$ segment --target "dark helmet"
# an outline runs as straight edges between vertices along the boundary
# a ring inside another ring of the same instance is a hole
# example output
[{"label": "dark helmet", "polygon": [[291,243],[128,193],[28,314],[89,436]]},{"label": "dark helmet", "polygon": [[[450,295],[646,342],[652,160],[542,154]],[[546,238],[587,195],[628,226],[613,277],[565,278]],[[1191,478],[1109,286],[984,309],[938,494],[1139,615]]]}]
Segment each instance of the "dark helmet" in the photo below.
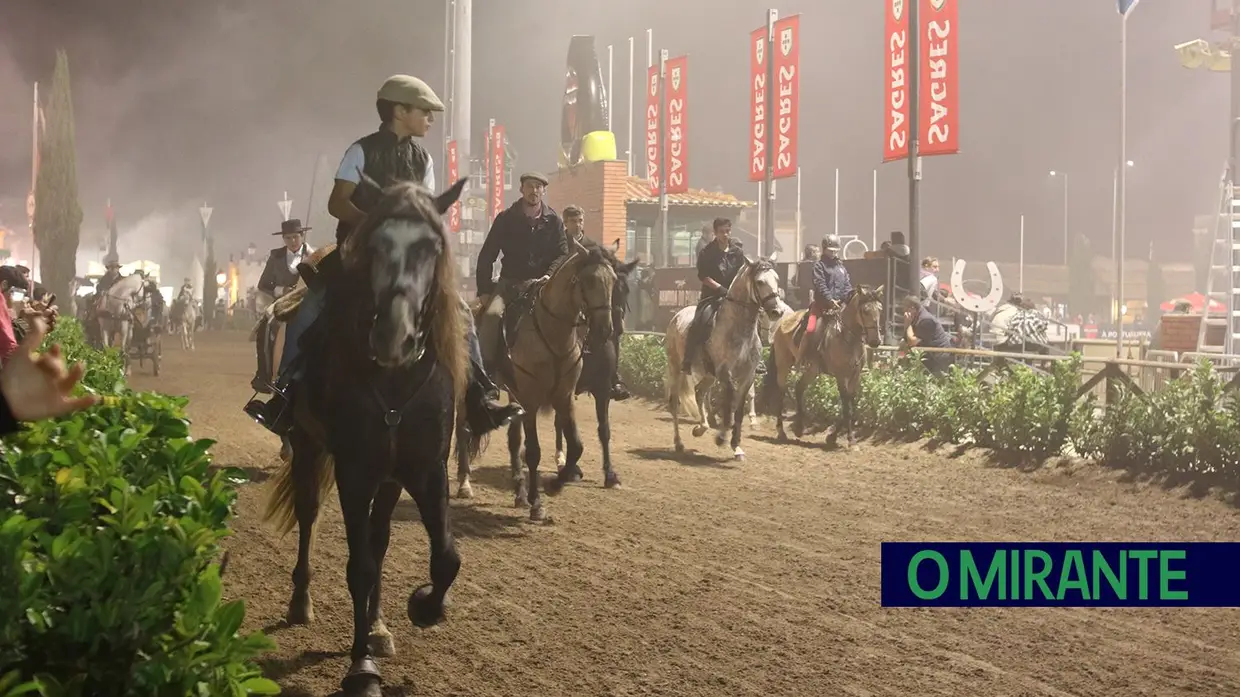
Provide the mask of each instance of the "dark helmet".
[{"label": "dark helmet", "polygon": [[836,235],[832,234],[824,237],[822,241],[822,249],[837,252],[841,251],[841,245],[840,238]]}]

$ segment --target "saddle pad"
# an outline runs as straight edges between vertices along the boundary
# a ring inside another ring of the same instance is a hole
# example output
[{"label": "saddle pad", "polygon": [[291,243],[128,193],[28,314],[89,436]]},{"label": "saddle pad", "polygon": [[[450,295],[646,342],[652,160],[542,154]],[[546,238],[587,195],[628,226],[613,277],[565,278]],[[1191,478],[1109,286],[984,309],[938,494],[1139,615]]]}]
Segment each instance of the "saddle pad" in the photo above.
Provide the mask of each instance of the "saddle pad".
[{"label": "saddle pad", "polygon": [[287,321],[295,315],[298,308],[307,291],[307,287],[300,280],[297,285],[290,291],[276,300],[272,305],[272,314],[275,319],[282,322]]}]

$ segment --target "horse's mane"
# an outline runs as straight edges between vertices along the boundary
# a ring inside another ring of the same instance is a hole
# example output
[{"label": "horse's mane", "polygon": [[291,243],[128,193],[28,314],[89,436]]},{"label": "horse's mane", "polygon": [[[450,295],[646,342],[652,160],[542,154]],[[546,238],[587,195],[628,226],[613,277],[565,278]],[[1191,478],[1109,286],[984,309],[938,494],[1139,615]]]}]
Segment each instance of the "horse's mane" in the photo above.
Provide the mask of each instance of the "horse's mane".
[{"label": "horse's mane", "polygon": [[468,362],[464,344],[465,328],[458,290],[457,268],[442,221],[431,192],[417,184],[405,182],[396,184],[383,190],[382,197],[339,247],[342,261],[346,269],[355,271],[364,269],[369,259],[365,251],[369,246],[370,238],[383,222],[390,220],[403,220],[427,224],[442,240],[442,252],[436,261],[435,280],[429,305],[429,330],[438,362],[450,375],[458,404],[462,401],[467,381]]}]

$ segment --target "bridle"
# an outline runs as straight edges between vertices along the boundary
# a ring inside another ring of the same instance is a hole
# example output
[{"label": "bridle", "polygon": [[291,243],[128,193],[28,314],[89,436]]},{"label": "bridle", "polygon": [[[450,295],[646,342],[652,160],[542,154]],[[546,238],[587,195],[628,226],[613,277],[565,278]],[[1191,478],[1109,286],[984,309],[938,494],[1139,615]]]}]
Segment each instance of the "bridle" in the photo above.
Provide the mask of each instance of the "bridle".
[{"label": "bridle", "polygon": [[[616,309],[613,305],[589,305],[579,282],[582,270],[594,266],[611,266],[605,259],[601,261],[589,261],[577,270],[570,281],[570,287],[578,306],[585,306],[584,310],[578,311],[574,317],[565,317],[554,312],[547,304],[543,295],[546,285],[538,289],[535,302],[530,314],[531,322],[540,341],[557,364],[566,359],[573,358],[572,363],[568,366],[570,370],[583,360],[579,343],[574,341],[567,354],[557,354],[538,319],[538,308],[553,319],[568,326],[573,330],[588,323],[588,317],[597,312],[606,311],[614,313]],[[532,379],[536,377],[533,373],[519,365],[516,361],[510,359],[511,365]],[[558,386],[562,376],[562,372],[557,370],[555,380],[552,386],[553,393]]]},{"label": "bridle", "polygon": [[[779,297],[778,291],[773,291],[765,296],[759,298],[756,284],[753,280],[759,272],[759,267],[755,264],[747,264],[748,267],[742,272],[751,278],[748,298],[734,298],[730,292],[725,296],[725,300],[737,303],[743,306],[760,310],[765,309],[766,304],[771,300]],[[742,275],[738,274],[737,279],[732,282],[737,282]]]},{"label": "bridle", "polygon": [[[843,331],[850,343],[863,340],[869,331],[880,332],[880,323],[876,321],[869,325],[863,320],[855,324],[842,322],[842,314],[847,308],[862,292],[858,289],[854,289],[845,304],[844,308],[841,312],[841,324]],[[879,298],[864,297],[859,304],[863,306],[874,303],[881,303]],[[857,312],[861,315],[861,308],[857,307]]]}]

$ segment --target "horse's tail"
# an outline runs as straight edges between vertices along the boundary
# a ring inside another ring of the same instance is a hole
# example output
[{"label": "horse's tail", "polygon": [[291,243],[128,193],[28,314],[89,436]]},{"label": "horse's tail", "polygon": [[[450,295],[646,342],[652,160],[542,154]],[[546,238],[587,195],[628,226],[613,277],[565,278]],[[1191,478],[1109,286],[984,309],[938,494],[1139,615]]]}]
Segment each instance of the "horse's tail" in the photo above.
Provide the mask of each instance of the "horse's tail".
[{"label": "horse's tail", "polygon": [[677,360],[669,360],[665,382],[668,392],[668,407],[673,414],[684,413],[689,420],[695,421],[700,420],[701,416],[692,378],[692,372],[686,373],[681,370]]},{"label": "horse's tail", "polygon": [[776,415],[776,410],[782,405],[778,393],[777,354],[776,346],[772,345],[765,360],[766,372],[762,380],[755,402],[755,412],[764,415]]},{"label": "horse's tail", "polygon": [[290,451],[273,479],[273,485],[264,516],[264,522],[274,522],[277,531],[282,535],[291,531],[297,524],[296,503],[298,491],[305,492],[309,486],[317,495],[317,501],[321,503],[331,491],[334,485],[334,459],[323,449],[313,460],[310,467],[297,468],[298,458]]},{"label": "horse's tail", "polygon": [[459,461],[462,456],[470,462],[475,461],[480,455],[486,444],[487,436],[475,434],[468,426],[465,409],[463,404],[457,409],[456,436],[456,456]]}]

